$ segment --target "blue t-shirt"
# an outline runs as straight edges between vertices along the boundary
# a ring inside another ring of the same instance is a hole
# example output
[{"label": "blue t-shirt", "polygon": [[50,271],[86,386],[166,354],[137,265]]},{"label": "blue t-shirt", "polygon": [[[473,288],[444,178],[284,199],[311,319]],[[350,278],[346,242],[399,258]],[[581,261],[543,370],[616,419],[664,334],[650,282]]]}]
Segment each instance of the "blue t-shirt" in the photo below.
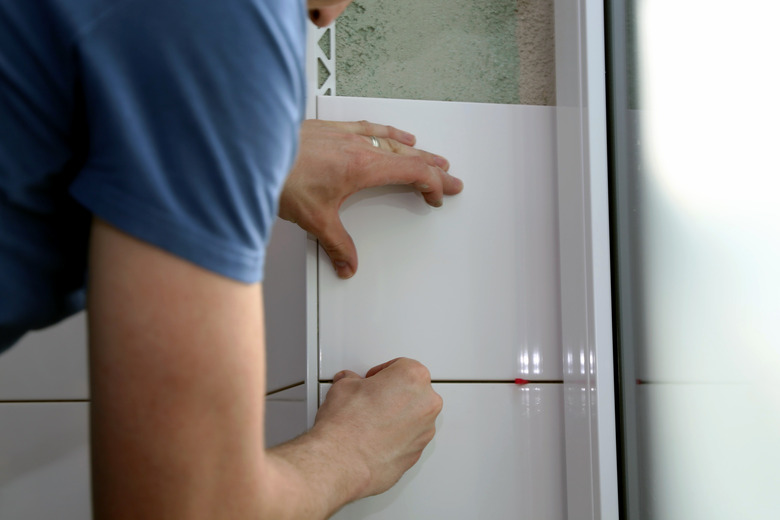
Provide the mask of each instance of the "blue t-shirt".
[{"label": "blue t-shirt", "polygon": [[51,324],[83,308],[89,225],[92,213],[132,235],[212,271],[249,284],[261,280],[265,251],[284,179],[294,160],[304,103],[305,0],[0,0],[0,352],[27,331]]}]

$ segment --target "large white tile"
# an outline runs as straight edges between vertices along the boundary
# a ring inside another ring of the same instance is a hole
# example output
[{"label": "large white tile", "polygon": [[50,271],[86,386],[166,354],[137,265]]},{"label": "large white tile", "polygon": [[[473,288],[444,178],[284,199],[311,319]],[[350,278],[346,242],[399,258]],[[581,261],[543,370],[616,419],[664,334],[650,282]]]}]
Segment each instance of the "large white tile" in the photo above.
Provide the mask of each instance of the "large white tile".
[{"label": "large white tile", "polygon": [[636,388],[639,448],[640,506],[643,520],[685,520],[705,518],[711,520],[742,518],[754,520],[776,519],[780,510],[780,478],[777,471],[780,466],[780,402],[774,383],[767,382],[766,386],[742,384],[643,384]]},{"label": "large white tile", "polygon": [[88,376],[86,314],[82,312],[52,327],[27,334],[21,341],[0,356],[0,401],[21,400],[87,399],[88,395]]},{"label": "large white tile", "polygon": [[0,518],[7,520],[18,520],[55,518],[59,520],[83,520],[91,518],[88,423],[88,405],[84,403],[37,403],[33,404],[0,404]]},{"label": "large white tile", "polygon": [[[563,438],[562,385],[552,384],[519,386],[511,384],[434,384],[434,389],[444,398],[444,408],[437,421],[437,434],[417,464],[402,477],[398,484],[382,495],[367,498],[347,506],[333,517],[341,520],[362,519],[437,519],[466,520],[479,519],[504,520],[527,518],[553,520],[566,518]],[[322,385],[322,395],[330,386]]]},{"label": "large white tile", "polygon": [[306,372],[306,297],[306,256],[307,234],[296,225],[277,218],[267,251],[263,287],[265,314],[267,376],[266,388],[271,391],[304,381]]},{"label": "large white tile", "polygon": [[267,447],[272,447],[297,437],[306,431],[307,425],[306,385],[300,385],[295,387],[272,394],[266,398],[265,432],[265,443]]},{"label": "large white tile", "polygon": [[318,118],[340,120],[368,119],[412,131],[418,136],[418,146],[449,158],[452,173],[463,179],[466,187],[460,195],[446,199],[443,208],[433,209],[408,187],[387,187],[362,192],[345,201],[340,215],[357,245],[360,265],[356,276],[346,281],[337,278],[326,255],[320,251],[319,290],[320,378],[327,379],[344,367],[360,372],[396,356],[412,357],[428,365],[435,379],[478,380],[507,380],[519,378],[561,379],[561,367],[554,108],[541,107],[334,97],[319,99]]}]

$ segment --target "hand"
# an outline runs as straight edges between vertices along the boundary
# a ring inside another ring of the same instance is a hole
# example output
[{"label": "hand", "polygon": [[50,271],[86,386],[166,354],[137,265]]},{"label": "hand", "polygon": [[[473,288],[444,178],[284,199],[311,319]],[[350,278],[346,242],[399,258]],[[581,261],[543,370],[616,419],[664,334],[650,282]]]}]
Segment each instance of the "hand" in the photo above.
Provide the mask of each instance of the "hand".
[{"label": "hand", "polygon": [[334,383],[317,415],[313,430],[331,439],[343,451],[342,458],[355,458],[355,471],[367,468],[369,477],[367,486],[360,493],[360,497],[374,495],[385,491],[398,481],[403,474],[418,461],[426,445],[433,439],[435,432],[434,422],[442,408],[442,398],[432,389],[429,370],[418,362],[407,358],[398,358],[373,368],[362,378],[354,372],[344,371],[334,376]]},{"label": "hand", "polygon": [[[340,278],[349,278],[356,272],[358,263],[355,245],[341,222],[338,212],[341,205],[350,195],[367,188],[395,184],[408,184],[414,186],[431,206],[441,206],[443,195],[455,195],[463,189],[463,182],[448,174],[449,162],[442,157],[414,148],[415,136],[392,127],[365,122],[346,123],[308,120],[301,127],[300,148],[298,158],[286,182],[280,199],[279,216],[298,225],[316,236],[333,263]],[[377,136],[380,148],[372,146],[370,136]]]}]

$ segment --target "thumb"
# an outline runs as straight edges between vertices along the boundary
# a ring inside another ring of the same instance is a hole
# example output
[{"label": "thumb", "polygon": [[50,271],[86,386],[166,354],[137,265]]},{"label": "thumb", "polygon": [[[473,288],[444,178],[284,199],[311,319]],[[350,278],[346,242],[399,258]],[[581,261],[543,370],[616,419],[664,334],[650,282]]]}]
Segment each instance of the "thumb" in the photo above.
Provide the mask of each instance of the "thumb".
[{"label": "thumb", "polygon": [[343,279],[347,279],[353,276],[357,269],[357,252],[353,240],[344,227],[337,213],[335,213],[334,217],[328,220],[317,235],[321,245],[330,258],[336,271],[338,276]]},{"label": "thumb", "polygon": [[342,370],[333,376],[333,385],[340,380],[349,378],[353,378],[362,379],[357,373],[347,370]]},{"label": "thumb", "polygon": [[391,360],[371,368],[366,374],[366,379],[373,376],[392,365],[403,358],[395,358]]}]

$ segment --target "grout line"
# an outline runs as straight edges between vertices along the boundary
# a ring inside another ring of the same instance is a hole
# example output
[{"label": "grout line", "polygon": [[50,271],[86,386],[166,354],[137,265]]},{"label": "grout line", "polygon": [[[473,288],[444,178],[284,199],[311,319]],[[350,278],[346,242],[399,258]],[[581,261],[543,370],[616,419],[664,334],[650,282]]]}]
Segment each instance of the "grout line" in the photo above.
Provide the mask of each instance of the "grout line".
[{"label": "grout line", "polygon": [[[0,404],[26,404],[49,403],[89,403],[90,399],[16,399],[4,400],[0,399]],[[300,381],[266,393],[266,397],[277,394],[279,393],[305,384],[305,381]]]},{"label": "grout line", "polygon": [[286,386],[266,393],[266,397],[277,394],[279,393],[305,384],[305,380],[300,382],[295,383]]}]

